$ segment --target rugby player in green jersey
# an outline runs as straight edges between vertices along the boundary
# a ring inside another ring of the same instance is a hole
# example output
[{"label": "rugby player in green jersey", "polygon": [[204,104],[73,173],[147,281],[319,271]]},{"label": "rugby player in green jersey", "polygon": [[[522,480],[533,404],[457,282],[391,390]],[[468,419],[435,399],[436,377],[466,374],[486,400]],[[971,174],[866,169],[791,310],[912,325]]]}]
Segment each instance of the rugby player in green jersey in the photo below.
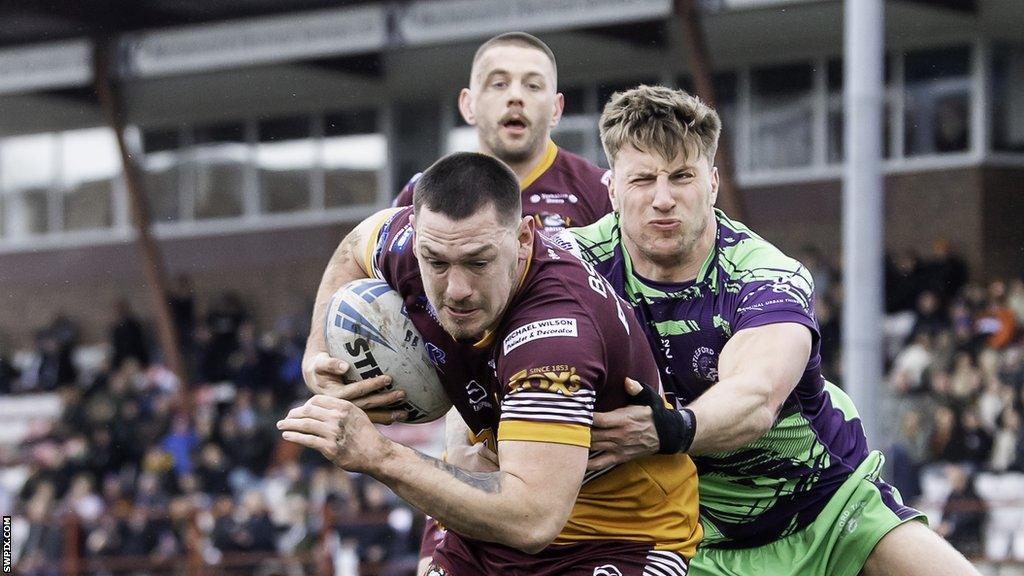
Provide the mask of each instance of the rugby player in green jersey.
[{"label": "rugby player in green jersey", "polygon": [[720,179],[713,163],[721,124],[716,112],[691,95],[667,88],[642,86],[613,96],[600,119],[600,135],[614,175],[608,188],[615,212],[590,226],[562,232],[559,238],[608,279],[619,294],[632,303],[656,353],[666,398],[678,410],[667,410],[650,388],[628,381],[629,392],[648,399],[645,404],[596,415],[592,449],[605,451],[589,465],[598,468],[657,452],[688,451],[697,465],[704,540],[689,568],[693,576],[796,575],[940,575],[978,574],[962,555],[928,528],[921,513],[903,504],[897,491],[878,476],[884,460],[879,452],[870,451],[856,410],[848,396],[822,378],[812,280],[805,267],[714,207]]}]

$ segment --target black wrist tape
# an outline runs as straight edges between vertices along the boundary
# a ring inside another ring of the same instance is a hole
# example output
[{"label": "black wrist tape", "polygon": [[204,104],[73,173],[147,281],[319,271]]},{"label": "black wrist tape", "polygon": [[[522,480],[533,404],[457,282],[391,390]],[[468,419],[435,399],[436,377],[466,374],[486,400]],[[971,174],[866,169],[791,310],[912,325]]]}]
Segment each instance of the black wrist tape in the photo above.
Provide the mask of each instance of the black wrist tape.
[{"label": "black wrist tape", "polygon": [[678,411],[666,407],[663,398],[648,385],[642,384],[644,390],[636,396],[630,399],[630,403],[651,407],[653,421],[659,440],[659,454],[674,454],[688,451],[694,439],[696,428],[696,421],[694,413],[686,407]]}]

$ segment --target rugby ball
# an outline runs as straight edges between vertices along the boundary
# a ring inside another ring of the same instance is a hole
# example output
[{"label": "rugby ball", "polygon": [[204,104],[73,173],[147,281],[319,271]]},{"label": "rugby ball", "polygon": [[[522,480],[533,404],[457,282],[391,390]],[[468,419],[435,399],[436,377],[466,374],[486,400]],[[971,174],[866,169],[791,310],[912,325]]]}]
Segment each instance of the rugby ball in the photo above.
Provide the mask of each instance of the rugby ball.
[{"label": "rugby ball", "polygon": [[326,319],[325,337],[330,355],[348,363],[350,367],[343,379],[350,383],[385,374],[391,376],[392,381],[387,389],[399,389],[406,392],[406,400],[389,407],[408,411],[407,423],[423,423],[432,421],[444,416],[452,405],[429,358],[425,342],[406,313],[402,299],[386,282],[376,279],[359,279],[344,286],[332,296]]}]

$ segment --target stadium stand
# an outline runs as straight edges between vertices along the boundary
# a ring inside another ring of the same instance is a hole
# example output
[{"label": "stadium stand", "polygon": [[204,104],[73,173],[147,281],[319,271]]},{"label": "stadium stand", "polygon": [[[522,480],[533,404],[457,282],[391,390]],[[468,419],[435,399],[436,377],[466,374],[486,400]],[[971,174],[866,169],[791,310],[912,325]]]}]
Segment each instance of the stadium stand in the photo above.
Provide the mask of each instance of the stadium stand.
[{"label": "stadium stand", "polygon": [[[15,514],[15,555],[20,574],[44,576],[49,574],[164,573],[188,564],[220,574],[274,574],[324,573],[332,557],[359,561],[361,574],[405,574],[415,566],[419,519],[384,486],[366,478],[331,469],[316,453],[302,453],[280,442],[274,425],[290,404],[307,394],[298,368],[302,345],[281,328],[259,336],[240,299],[228,295],[216,298],[189,340],[189,362],[197,384],[191,392],[192,415],[182,412],[184,392],[173,375],[157,362],[144,363],[150,357],[144,319],[123,314],[112,328],[106,354],[97,357],[95,347],[79,346],[66,354],[79,360],[59,376],[46,381],[47,355],[59,348],[40,344],[53,334],[53,323],[42,330],[35,349],[11,364],[11,391],[3,404],[4,432],[0,440],[3,470],[0,476],[0,503]],[[431,435],[425,430],[404,440],[412,443]],[[61,320],[71,335],[75,327]]]},{"label": "stadium stand", "polygon": [[[261,334],[239,297],[224,293],[211,299],[202,318],[195,314],[196,303],[181,306],[180,325],[193,327],[186,346],[190,369],[198,385],[191,391],[192,416],[181,412],[184,391],[158,360],[160,352],[149,350],[146,314],[136,318],[123,308],[106,345],[75,343],[73,323],[59,316],[41,330],[30,349],[6,364],[9,389],[1,416],[7,425],[0,440],[0,503],[26,522],[16,522],[15,547],[21,573],[41,576],[61,573],[49,559],[64,558],[64,569],[73,573],[116,573],[126,567],[155,575],[184,564],[224,573],[297,574],[323,572],[331,561],[337,574],[358,562],[359,574],[408,574],[414,565],[420,517],[380,483],[327,467],[317,455],[280,442],[273,425],[290,404],[307,395],[298,368],[303,345],[289,318]],[[888,338],[892,340],[888,381],[895,427],[888,436],[889,477],[905,498],[929,514],[931,525],[981,565],[1008,574],[1024,560],[1024,434],[1020,422],[1024,381],[1024,280],[994,281],[985,286],[970,283],[956,256],[940,243],[928,258],[905,254],[890,259]],[[841,304],[840,271],[827,257],[809,248],[803,256],[822,294],[818,309],[827,350],[827,373],[838,374],[838,340]],[[434,436],[422,427],[397,427],[403,441],[416,444]],[[63,356],[71,367],[53,369]],[[117,350],[131,350],[116,364]]]}]

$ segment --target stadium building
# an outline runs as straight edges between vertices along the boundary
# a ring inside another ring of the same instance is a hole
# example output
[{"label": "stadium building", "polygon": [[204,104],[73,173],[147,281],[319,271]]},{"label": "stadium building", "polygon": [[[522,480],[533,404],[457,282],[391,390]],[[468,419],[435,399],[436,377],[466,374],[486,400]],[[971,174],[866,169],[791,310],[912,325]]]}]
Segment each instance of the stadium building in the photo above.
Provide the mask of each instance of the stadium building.
[{"label": "stadium building", "polygon": [[[289,451],[272,427],[283,407],[307,395],[299,368],[305,326],[324,265],[350,227],[388,204],[407,181],[446,152],[475,148],[475,132],[462,122],[455,103],[479,43],[497,33],[520,29],[540,36],[555,52],[566,114],[552,136],[558,145],[606,166],[596,127],[603,105],[614,92],[643,83],[694,88],[697,67],[711,76],[744,222],[808,265],[815,278],[826,374],[839,376],[841,292],[835,268],[840,261],[844,159],[843,2],[836,0],[53,0],[16,0],[0,4],[0,418],[0,509],[14,517],[15,560],[30,574],[51,574],[57,558],[67,574],[185,568],[187,573],[252,573],[285,557],[304,566],[284,573],[352,574],[409,573],[415,564],[420,517],[384,488]],[[1024,277],[1024,11],[1019,0],[886,0],[885,9],[884,127],[885,247],[899,273],[885,298],[898,300],[884,326],[889,375],[875,410],[889,429],[874,440],[890,456],[890,477],[956,546],[994,575],[1024,567]],[[142,371],[156,316],[148,263],[156,251],[169,278],[187,278],[195,288],[184,311],[194,329],[179,336],[193,381],[181,387],[161,361]],[[260,553],[224,561],[240,547],[218,541],[230,519],[243,514],[263,529],[268,509],[283,532],[262,539]],[[710,62],[695,56],[684,6],[695,6]],[[145,198],[155,252],[132,221],[136,197]],[[403,443],[423,442],[426,427],[391,427]],[[143,326],[124,322],[122,298],[135,305]],[[139,178],[125,178],[123,153]],[[81,372],[63,374],[72,354]]]},{"label": "stadium building", "polygon": [[[0,324],[11,342],[23,341],[41,318],[61,309],[87,326],[104,326],[116,294],[143,298],[142,278],[118,149],[94,89],[93,52],[101,35],[111,41],[112,72],[124,98],[127,143],[140,169],[155,234],[171,274],[189,274],[200,292],[238,289],[269,317],[308,304],[326,260],[349,225],[388,203],[408,178],[447,151],[474,148],[474,132],[459,119],[455,95],[465,85],[473,52],[481,40],[497,32],[520,29],[539,34],[556,52],[567,112],[553,137],[559,145],[605,164],[595,125],[603,104],[614,91],[641,83],[691,86],[682,24],[670,0],[420,0],[399,2],[107,0],[99,3],[15,2],[0,8],[0,288],[4,296]],[[904,1],[886,1],[885,146],[887,248],[928,250],[935,239],[948,239],[980,277],[1007,274],[1024,266],[1024,202],[1024,13],[1016,0]],[[699,3],[711,55],[717,96],[748,220],[766,237],[789,250],[811,244],[839,257],[842,162],[842,2],[805,0],[713,0]]]}]

